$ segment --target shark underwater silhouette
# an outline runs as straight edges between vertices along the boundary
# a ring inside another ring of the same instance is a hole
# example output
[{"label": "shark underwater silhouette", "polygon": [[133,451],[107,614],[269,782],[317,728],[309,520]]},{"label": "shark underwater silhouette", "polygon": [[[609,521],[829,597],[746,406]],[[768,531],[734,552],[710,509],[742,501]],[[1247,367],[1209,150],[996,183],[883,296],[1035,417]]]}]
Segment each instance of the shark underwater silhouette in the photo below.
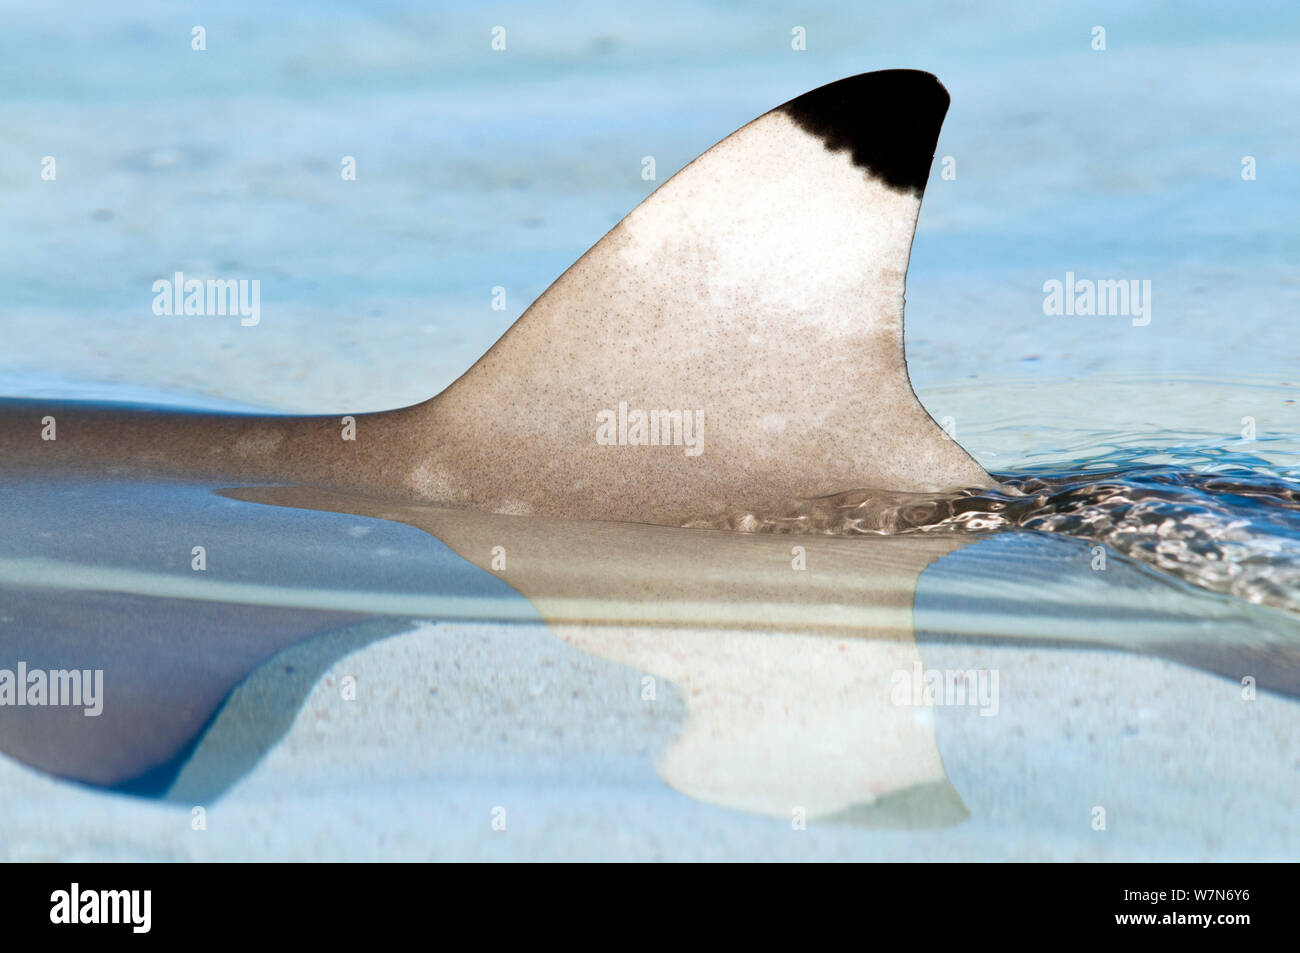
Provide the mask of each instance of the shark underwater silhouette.
[{"label": "shark underwater silhouette", "polygon": [[[417,528],[491,580],[484,599],[510,592],[569,645],[695,688],[691,721],[660,767],[670,784],[702,800],[780,816],[797,792],[818,816],[911,826],[947,825],[965,816],[929,730],[887,703],[889,674],[917,661],[912,608],[921,571],[971,541],[941,538],[801,540],[815,573],[791,574],[789,541],[682,527],[697,517],[868,486],[901,493],[935,493],[999,485],[924,410],[909,383],[903,337],[904,284],[920,203],[949,99],[938,79],[925,71],[887,70],[852,76],[797,97],[729,135],[664,183],[564,273],[474,365],[442,393],[409,408],[354,416],[355,439],[342,439],[340,418],[181,412],[52,401],[0,401],[0,456],[12,552],[0,545],[1,649],[35,662],[90,658],[104,672],[109,699],[100,718],[36,708],[0,709],[0,751],[51,774],[95,786],[192,802],[221,795],[286,729],[310,684],[339,653],[399,631],[420,616],[503,618],[454,596],[480,583],[449,569],[430,595],[394,596],[381,569],[317,567],[346,592],[331,600],[303,579],[279,586],[244,577],[197,581],[161,549],[190,552],[182,525],[200,506],[130,518],[105,480],[194,488],[218,513],[277,512],[352,514]],[[843,759],[810,766],[773,718],[756,718],[744,676],[747,645],[778,659],[814,661],[793,681],[772,670],[764,689],[773,707],[833,723],[824,699],[870,696],[869,730]],[[1192,650],[1151,623],[1160,615],[1136,596],[1119,607],[1105,644],[1182,659],[1236,677],[1235,662]],[[346,631],[267,698],[238,690],[295,652]],[[239,545],[261,552],[261,573],[271,578],[290,555],[237,519]],[[114,532],[92,564],[72,542],[90,511]],[[1160,584],[1133,572],[1119,588],[1131,595]],[[1275,686],[1291,692],[1300,681],[1288,657]],[[707,648],[717,632],[731,633],[733,653]]]}]

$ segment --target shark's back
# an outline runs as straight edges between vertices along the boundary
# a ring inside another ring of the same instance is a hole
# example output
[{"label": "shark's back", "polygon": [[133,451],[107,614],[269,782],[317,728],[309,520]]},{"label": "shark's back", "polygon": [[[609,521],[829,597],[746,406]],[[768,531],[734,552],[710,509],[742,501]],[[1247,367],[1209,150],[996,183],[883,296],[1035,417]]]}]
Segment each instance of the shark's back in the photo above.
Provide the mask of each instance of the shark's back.
[{"label": "shark's back", "polygon": [[725,512],[859,488],[926,493],[993,484],[991,479],[928,415],[910,388],[903,343],[904,287],[913,234],[948,95],[934,76],[920,71],[887,70],[839,80],[768,112],[718,143],[655,191],[559,278],[481,359],[443,393],[416,407],[358,418],[351,442],[336,418],[146,417],[63,409],[58,444],[42,445],[39,408],[28,408],[25,422],[0,421],[0,446],[10,459],[38,457],[48,464],[318,485],[507,513],[674,524]]}]

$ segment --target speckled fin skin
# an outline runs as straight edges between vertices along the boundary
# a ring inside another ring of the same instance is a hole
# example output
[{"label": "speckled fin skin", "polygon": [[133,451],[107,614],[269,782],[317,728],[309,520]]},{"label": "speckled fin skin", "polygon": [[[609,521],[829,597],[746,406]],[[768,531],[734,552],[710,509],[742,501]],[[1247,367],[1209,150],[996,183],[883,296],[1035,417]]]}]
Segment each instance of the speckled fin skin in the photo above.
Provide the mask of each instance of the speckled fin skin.
[{"label": "speckled fin skin", "polygon": [[[33,401],[0,409],[0,458],[10,467],[294,483],[501,513],[678,525],[691,520],[855,489],[932,492],[994,485],[987,473],[933,421],[912,392],[904,353],[903,312],[905,280],[921,199],[949,96],[934,76],[913,70],[888,70],[841,79],[771,110],[722,140],[659,187],[558,279],[481,359],[441,394],[411,408],[357,416],[350,440],[338,417],[297,418],[145,412]],[[57,418],[58,440],[46,439],[46,418]]]},{"label": "speckled fin skin", "polygon": [[[416,489],[432,496],[449,493],[457,504],[506,512],[672,523],[696,516],[861,488],[926,492],[992,485],[992,480],[927,414],[910,387],[903,347],[904,284],[921,199],[949,98],[945,88],[928,72],[888,70],[848,78],[814,90],[766,113],[713,147],[660,187],[563,275],[474,367],[427,408],[456,451],[415,476]],[[650,419],[656,410],[703,421],[702,448],[691,455],[648,420],[649,444],[635,430],[638,412]]]}]

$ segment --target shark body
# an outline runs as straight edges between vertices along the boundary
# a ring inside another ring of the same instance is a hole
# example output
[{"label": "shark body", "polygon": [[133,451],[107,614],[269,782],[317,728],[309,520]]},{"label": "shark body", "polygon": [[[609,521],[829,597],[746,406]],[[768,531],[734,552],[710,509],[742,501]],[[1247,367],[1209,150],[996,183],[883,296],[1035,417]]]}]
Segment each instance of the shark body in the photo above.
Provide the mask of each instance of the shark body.
[{"label": "shark body", "polygon": [[931,419],[910,388],[903,343],[904,286],[914,229],[949,94],[931,73],[888,69],[839,80],[764,114],[714,146],[661,186],[560,277],[479,361],[442,393],[409,408],[346,418],[177,413],[42,402],[11,402],[0,410],[0,455],[9,467],[78,473],[289,483],[493,512],[676,525],[704,515],[862,487],[924,492],[994,485],[988,474]]}]

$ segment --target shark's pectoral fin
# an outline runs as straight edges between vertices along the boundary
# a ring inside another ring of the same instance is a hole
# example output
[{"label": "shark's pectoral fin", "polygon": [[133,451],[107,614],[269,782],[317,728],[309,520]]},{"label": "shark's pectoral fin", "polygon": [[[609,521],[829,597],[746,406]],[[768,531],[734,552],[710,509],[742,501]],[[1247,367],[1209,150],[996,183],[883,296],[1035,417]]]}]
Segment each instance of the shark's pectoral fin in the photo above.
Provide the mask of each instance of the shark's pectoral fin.
[{"label": "shark's pectoral fin", "polygon": [[419,494],[497,511],[671,523],[715,512],[862,487],[930,492],[992,484],[987,474],[934,423],[911,391],[902,344],[904,286],[915,222],[949,96],[930,73],[892,70],[854,76],[809,93],[758,118],[713,147],[664,184],[570,268],[464,376],[422,409],[440,452],[411,478]]}]

